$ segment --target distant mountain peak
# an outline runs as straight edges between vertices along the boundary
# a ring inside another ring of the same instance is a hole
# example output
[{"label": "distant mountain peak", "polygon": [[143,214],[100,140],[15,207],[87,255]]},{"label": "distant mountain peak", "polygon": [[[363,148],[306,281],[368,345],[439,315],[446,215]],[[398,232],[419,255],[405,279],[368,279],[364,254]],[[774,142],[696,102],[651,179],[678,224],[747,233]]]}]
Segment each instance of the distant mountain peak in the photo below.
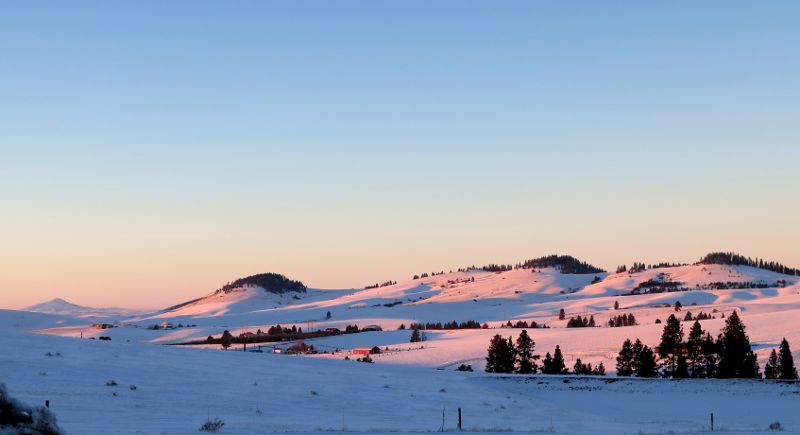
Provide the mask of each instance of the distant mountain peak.
[{"label": "distant mountain peak", "polygon": [[121,308],[96,308],[79,305],[70,302],[62,298],[57,297],[45,302],[29,306],[21,310],[40,313],[61,315],[75,317],[104,317],[129,315],[134,312]]}]

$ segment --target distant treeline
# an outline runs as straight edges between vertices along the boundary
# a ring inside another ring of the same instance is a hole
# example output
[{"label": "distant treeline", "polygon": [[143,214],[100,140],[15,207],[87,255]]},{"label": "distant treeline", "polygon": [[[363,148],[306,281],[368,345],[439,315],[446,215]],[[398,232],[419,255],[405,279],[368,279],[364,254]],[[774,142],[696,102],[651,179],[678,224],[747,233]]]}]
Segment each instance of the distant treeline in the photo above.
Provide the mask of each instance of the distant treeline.
[{"label": "distant treeline", "polygon": [[370,285],[366,286],[364,289],[374,289],[376,288],[389,286],[397,284],[397,282],[395,281],[390,280],[379,284],[377,283]]},{"label": "distant treeline", "polygon": [[[458,322],[454,320],[452,321],[443,323],[439,322],[416,323],[411,323],[408,328],[412,330],[416,329],[423,330],[443,330],[466,329],[488,329],[488,324],[482,324],[474,320],[469,320],[462,322]],[[405,325],[401,325],[401,329],[405,329]]]},{"label": "distant treeline", "polygon": [[764,261],[764,259],[747,257],[731,252],[716,252],[705,255],[697,264],[735,265],[741,265],[759,268],[783,274],[800,276],[800,270],[788,267],[777,262],[771,261]]},{"label": "distant treeline", "polygon": [[618,266],[615,273],[635,273],[642,272],[649,269],[678,267],[682,266],[686,266],[689,264],[681,263],[676,263],[664,262],[652,264],[648,265],[642,262],[634,262],[632,266],[629,268],[625,265]]},{"label": "distant treeline", "polygon": [[505,324],[501,327],[508,328],[531,328],[535,329],[542,328],[550,328],[545,324],[540,324],[535,321],[528,322],[524,320],[519,320],[514,323],[513,324],[510,320]]},{"label": "distant treeline", "polygon": [[568,274],[579,274],[602,273],[606,271],[568,255],[564,256],[558,255],[549,255],[534,259],[526,260],[515,265],[507,264],[495,264],[493,263],[479,267],[473,266],[459,269],[459,271],[480,270],[491,272],[503,272],[515,269],[538,269],[551,267],[559,269],[561,273]]},{"label": "distant treeline", "polygon": [[278,294],[290,292],[305,292],[307,288],[301,281],[290,280],[282,274],[272,273],[264,273],[238,279],[223,286],[216,293],[222,292],[227,293],[237,288],[253,286],[261,287],[269,292]]}]

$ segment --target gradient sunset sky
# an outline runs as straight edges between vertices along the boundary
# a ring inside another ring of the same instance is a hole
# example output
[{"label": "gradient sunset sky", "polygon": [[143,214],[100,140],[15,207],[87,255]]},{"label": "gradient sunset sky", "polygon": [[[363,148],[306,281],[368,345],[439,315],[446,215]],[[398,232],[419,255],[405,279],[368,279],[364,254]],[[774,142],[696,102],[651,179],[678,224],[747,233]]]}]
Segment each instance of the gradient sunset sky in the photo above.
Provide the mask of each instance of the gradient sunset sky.
[{"label": "gradient sunset sky", "polygon": [[408,279],[415,273],[493,262],[511,263],[551,253],[568,253],[607,269],[630,262],[694,261],[711,250],[732,250],[800,267],[800,24],[800,1],[569,2],[171,1],[104,2],[4,2],[0,22],[0,308],[17,308],[60,296],[83,305],[158,308],[203,295],[238,277],[271,270],[322,288],[360,287],[378,281]]}]

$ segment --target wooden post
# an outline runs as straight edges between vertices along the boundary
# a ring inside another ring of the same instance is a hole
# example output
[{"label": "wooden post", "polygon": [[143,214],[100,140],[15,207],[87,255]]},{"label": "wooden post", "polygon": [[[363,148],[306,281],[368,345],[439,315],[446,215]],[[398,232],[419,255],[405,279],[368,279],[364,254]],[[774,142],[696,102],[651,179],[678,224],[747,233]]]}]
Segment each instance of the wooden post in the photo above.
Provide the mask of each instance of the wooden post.
[{"label": "wooden post", "polygon": [[45,403],[46,408],[50,409],[49,408],[49,400],[46,400]]},{"label": "wooden post", "polygon": [[444,432],[445,413],[445,408],[443,408],[442,415],[442,421],[441,432]]},{"label": "wooden post", "polygon": [[461,431],[462,429],[462,414],[460,406],[458,409],[458,430]]},{"label": "wooden post", "polygon": [[710,414],[710,430],[713,431],[714,431],[714,416],[713,412],[711,413]]}]

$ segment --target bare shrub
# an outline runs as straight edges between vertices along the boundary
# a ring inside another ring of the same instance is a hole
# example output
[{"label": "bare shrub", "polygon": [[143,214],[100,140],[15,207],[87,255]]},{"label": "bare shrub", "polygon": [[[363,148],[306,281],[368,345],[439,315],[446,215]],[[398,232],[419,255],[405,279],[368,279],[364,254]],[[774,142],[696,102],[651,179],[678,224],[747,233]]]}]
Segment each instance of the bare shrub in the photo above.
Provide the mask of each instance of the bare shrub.
[{"label": "bare shrub", "polygon": [[209,419],[204,422],[199,429],[199,431],[204,432],[215,433],[219,431],[225,424],[221,419],[217,418],[213,419]]}]

